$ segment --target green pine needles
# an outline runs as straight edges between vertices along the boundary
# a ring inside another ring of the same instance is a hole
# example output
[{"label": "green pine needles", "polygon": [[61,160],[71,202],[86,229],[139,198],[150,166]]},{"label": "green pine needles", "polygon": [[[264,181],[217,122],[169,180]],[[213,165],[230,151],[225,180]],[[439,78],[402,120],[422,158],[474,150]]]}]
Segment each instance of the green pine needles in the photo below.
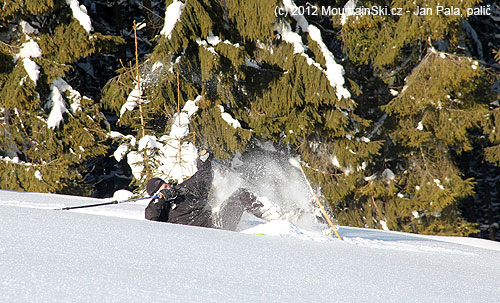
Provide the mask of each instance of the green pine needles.
[{"label": "green pine needles", "polygon": [[[0,22],[9,25],[10,32],[0,32],[0,117],[2,121],[0,143],[0,184],[2,188],[62,192],[84,185],[85,163],[106,153],[105,139],[112,137],[120,147],[114,152],[117,161],[126,157],[139,192],[148,177],[171,172],[163,160],[170,156],[179,169],[193,162],[197,148],[212,148],[219,159],[226,159],[253,146],[259,140],[269,140],[300,155],[305,173],[341,224],[432,234],[467,235],[477,233],[477,226],[464,218],[464,201],[476,196],[484,181],[469,172],[485,161],[492,166],[500,164],[500,118],[498,102],[498,65],[500,55],[491,53],[490,48],[500,48],[500,43],[492,36],[486,46],[484,26],[498,27],[496,19],[485,16],[467,16],[468,9],[484,4],[480,0],[340,1],[334,5],[347,8],[380,6],[401,14],[375,14],[321,16],[293,14],[299,8],[323,4],[288,0],[223,0],[166,0],[162,29],[147,28],[152,50],[140,58],[137,38],[134,60],[124,62],[114,78],[106,79],[100,100],[91,100],[66,77],[80,58],[104,53],[123,39],[93,32],[85,20],[74,18],[70,1],[39,1],[4,1]],[[111,133],[101,109],[114,114],[117,121]],[[468,154],[478,155],[482,158],[469,166]],[[436,13],[437,6],[450,8],[450,13]]]},{"label": "green pine needles", "polygon": [[[489,104],[495,97],[491,88],[494,78],[480,63],[464,53],[461,48],[465,34],[462,23],[467,21],[460,15],[414,15],[421,7],[454,6],[465,15],[466,9],[475,5],[480,1],[463,1],[459,3],[443,1],[392,1],[390,6],[394,8],[401,7],[412,12],[396,18],[377,16],[349,17],[342,30],[346,45],[346,53],[354,64],[368,64],[386,84],[379,83],[380,88],[391,89],[392,96],[388,94],[380,109],[381,125],[376,125],[375,137],[384,140],[383,157],[374,160],[373,176],[367,178],[354,202],[344,201],[341,217],[348,221],[358,220],[358,225],[433,234],[467,235],[477,231],[474,226],[463,219],[459,206],[461,200],[474,194],[474,182],[460,171],[456,155],[471,150],[478,141],[477,133],[490,131],[496,111],[490,112]],[[367,106],[366,111],[378,111]]]},{"label": "green pine needles", "polygon": [[[0,90],[1,125],[0,148],[0,187],[6,189],[90,195],[92,187],[83,180],[86,170],[85,162],[105,153],[107,149],[103,143],[106,138],[107,123],[97,104],[71,86],[64,78],[77,60],[96,52],[100,40],[113,40],[113,38],[88,32],[83,26],[83,21],[75,19],[69,5],[64,1],[4,1],[0,17],[2,24],[8,24],[8,32],[4,32],[0,44],[1,61]],[[115,42],[122,40],[115,38]]]}]

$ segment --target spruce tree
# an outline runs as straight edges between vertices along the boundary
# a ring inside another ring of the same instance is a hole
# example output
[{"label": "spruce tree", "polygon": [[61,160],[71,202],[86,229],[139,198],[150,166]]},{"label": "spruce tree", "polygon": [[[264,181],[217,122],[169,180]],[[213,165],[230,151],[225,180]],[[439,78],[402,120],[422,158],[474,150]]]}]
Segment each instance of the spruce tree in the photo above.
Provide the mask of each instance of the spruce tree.
[{"label": "spruce tree", "polygon": [[[356,181],[363,177],[364,160],[375,153],[381,143],[369,140],[362,134],[370,122],[353,113],[357,105],[352,98],[357,89],[355,84],[345,79],[343,69],[323,38],[324,32],[305,18],[297,16],[277,17],[273,11],[278,6],[290,12],[297,6],[291,1],[189,1],[167,1],[165,23],[153,52],[141,65],[141,100],[133,100],[139,87],[131,69],[124,71],[106,87],[103,102],[120,115],[120,124],[130,126],[134,131],[129,139],[124,135],[120,139],[135,143],[145,135],[165,136],[179,108],[183,108],[188,100],[197,100],[198,110],[190,121],[190,134],[184,138],[199,146],[212,148],[219,160],[252,146],[252,138],[271,140],[278,144],[288,145],[301,155],[307,172],[315,184],[321,185],[326,199],[335,201],[353,191]],[[143,165],[144,169],[158,166],[153,156],[152,163]],[[180,95],[177,94],[177,72],[179,76]],[[141,179],[153,171],[144,171]],[[143,135],[141,121],[145,122]]]},{"label": "spruce tree", "polygon": [[[500,105],[500,89],[497,87],[497,96],[495,101],[491,103],[491,107],[490,118],[486,124],[485,130],[490,142],[490,146],[486,147],[485,150],[486,159],[489,161],[500,165]],[[500,64],[500,48],[494,51],[495,56],[495,60]],[[500,69],[497,69],[496,75],[497,77],[497,81],[500,81]],[[500,28],[500,16],[498,20],[498,28]],[[498,9],[498,13],[500,14],[500,9]]]},{"label": "spruce tree", "polygon": [[95,102],[74,88],[65,77],[73,68],[73,64],[79,59],[103,50],[106,45],[115,43],[114,38],[93,32],[92,24],[84,6],[80,6],[77,0],[59,1],[28,1],[8,0],[3,2],[0,17],[2,28],[0,46],[0,117],[2,121],[0,141],[0,187],[5,189],[78,194],[90,194],[90,187],[83,182],[86,169],[85,162],[105,152],[107,147],[102,143],[106,138],[106,121]]},{"label": "spruce tree", "polygon": [[[300,7],[314,7],[308,1],[166,0],[164,6],[156,1],[135,2],[56,0],[26,1],[4,1],[0,15],[0,117],[2,124],[0,140],[0,187],[9,189],[89,194],[84,178],[89,162],[102,161],[112,152],[118,161],[126,158],[136,184],[142,189],[145,179],[153,175],[179,182],[194,173],[197,148],[214,149],[216,158],[223,160],[255,145],[261,140],[269,140],[299,155],[306,174],[342,224],[426,233],[466,235],[476,232],[476,226],[463,218],[487,227],[492,239],[496,231],[491,229],[500,218],[495,200],[500,149],[500,115],[498,109],[498,55],[490,51],[500,47],[495,33],[500,26],[500,11],[494,7],[492,16],[466,16],[468,8],[495,2],[475,0],[359,1],[319,2],[318,5],[377,6],[400,9],[401,15],[351,15],[326,16],[291,14]],[[114,58],[103,59],[97,67],[97,56],[106,56],[108,49],[124,42]],[[101,100],[98,91],[119,61],[121,65],[117,75],[104,86]],[[437,5],[457,8],[461,14],[436,14]],[[413,14],[420,8],[432,8],[431,15]],[[109,125],[93,98],[99,102],[109,118]],[[119,39],[99,34],[96,30],[124,37]],[[116,140],[111,151],[106,149],[110,139]],[[91,66],[96,70],[94,74],[84,68]],[[276,7],[286,15],[275,15]],[[100,16],[97,24],[89,16]]]},{"label": "spruce tree", "polygon": [[[383,91],[376,108],[367,103],[358,107],[368,116],[378,112],[378,122],[373,125],[373,137],[384,141],[381,157],[375,160],[369,170],[374,174],[366,179],[366,183],[360,185],[360,191],[353,201],[343,201],[341,219],[361,225],[424,233],[459,235],[467,235],[476,231],[474,225],[465,221],[458,207],[460,201],[474,194],[473,180],[465,177],[458,167],[456,155],[472,149],[477,132],[485,129],[490,113],[488,105],[494,96],[491,89],[493,79],[483,64],[468,51],[464,51],[466,43],[475,44],[474,35],[467,31],[466,9],[479,5],[480,1],[471,0],[458,3],[454,1],[391,1],[383,4],[395,9],[402,8],[403,14],[399,16],[350,16],[343,20],[334,20],[342,29],[345,51],[353,65],[370,70],[377,77],[378,89],[369,84],[365,87]],[[439,4],[444,7],[456,7],[463,14],[437,15],[436,8]],[[419,7],[431,7],[434,11],[433,15],[415,15]],[[368,5],[369,1],[358,1],[357,6]],[[362,82],[366,81],[362,76],[357,79]]]},{"label": "spruce tree", "polygon": [[[500,220],[500,193],[498,190],[500,183],[499,149],[498,148],[500,141],[496,130],[500,127],[499,120],[499,103],[498,84],[496,84],[497,90],[497,97],[490,104],[490,112],[488,118],[483,120],[483,134],[478,132],[472,150],[459,157],[460,165],[466,176],[474,178],[475,186],[474,184],[475,194],[462,202],[460,208],[463,212],[465,218],[470,221],[478,224],[479,233],[476,235],[493,240],[500,240],[500,232],[499,228]],[[492,31],[480,31],[478,34],[480,41],[490,41],[488,45],[493,45],[496,47],[500,46],[500,38],[495,45],[489,36]],[[485,63],[499,61],[498,53],[494,51],[495,58],[485,56]],[[491,64],[490,72],[496,72],[497,82],[500,77],[499,69],[495,68],[495,64]],[[500,28],[500,17],[497,22],[496,29]],[[489,28],[495,28],[495,23],[489,23]],[[500,16],[500,9],[497,14]],[[484,21],[479,24],[485,24]],[[483,40],[483,37],[488,39]]]}]

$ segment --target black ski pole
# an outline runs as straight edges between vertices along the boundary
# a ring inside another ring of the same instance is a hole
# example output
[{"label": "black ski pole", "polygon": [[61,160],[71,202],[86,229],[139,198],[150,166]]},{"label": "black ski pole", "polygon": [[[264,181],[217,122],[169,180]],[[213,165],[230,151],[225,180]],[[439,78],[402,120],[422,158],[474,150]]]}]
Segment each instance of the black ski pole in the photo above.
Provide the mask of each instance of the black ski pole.
[{"label": "black ski pole", "polygon": [[158,195],[153,195],[155,196],[147,197],[136,198],[119,201],[121,200],[117,200],[106,202],[93,204],[74,206],[60,208],[54,210],[67,210],[85,208],[101,206],[105,205],[118,204],[129,202],[133,202],[141,200],[148,199],[158,198],[160,196]]}]

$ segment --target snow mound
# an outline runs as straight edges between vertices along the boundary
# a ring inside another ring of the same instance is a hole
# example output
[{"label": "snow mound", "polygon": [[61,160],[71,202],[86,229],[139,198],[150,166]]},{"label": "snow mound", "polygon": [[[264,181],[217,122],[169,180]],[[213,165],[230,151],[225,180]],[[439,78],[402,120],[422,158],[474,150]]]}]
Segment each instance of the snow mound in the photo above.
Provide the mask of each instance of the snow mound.
[{"label": "snow mound", "polygon": [[416,245],[402,241],[388,241],[372,239],[368,239],[359,237],[349,238],[345,239],[346,242],[363,247],[367,247],[373,249],[392,250],[412,252],[416,252],[444,254],[457,254],[474,255],[472,253],[439,247],[423,245]]},{"label": "snow mound", "polygon": [[122,190],[124,189],[114,192],[113,197],[112,199],[111,197],[111,201],[124,201],[129,199],[132,198],[133,194],[133,193],[127,190]]},{"label": "snow mound", "polygon": [[[76,211],[60,211],[41,209],[60,204],[67,206],[96,203],[103,200],[59,195],[17,192],[0,190],[0,291],[0,302],[150,302],[418,302],[498,302],[498,271],[500,243],[485,240],[467,244],[472,239],[452,237],[429,237],[396,232],[344,227],[339,228],[345,242],[312,233],[284,220],[267,222],[246,216],[247,228],[240,233],[127,218],[127,214],[143,214],[144,204],[128,203],[92,208],[93,214]],[[113,213],[112,217],[102,215]],[[490,249],[477,247],[484,245]]]}]

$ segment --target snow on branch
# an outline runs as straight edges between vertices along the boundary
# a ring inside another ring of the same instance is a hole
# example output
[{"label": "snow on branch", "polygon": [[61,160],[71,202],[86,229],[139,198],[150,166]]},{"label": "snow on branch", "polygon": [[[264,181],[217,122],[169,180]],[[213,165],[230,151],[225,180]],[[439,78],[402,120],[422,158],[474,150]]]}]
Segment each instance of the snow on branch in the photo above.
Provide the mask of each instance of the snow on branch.
[{"label": "snow on branch", "polygon": [[93,28],[91,24],[91,20],[87,13],[87,11],[84,5],[79,5],[79,4],[78,0],[67,0],[66,2],[70,7],[72,11],[73,16],[89,34],[93,29]]},{"label": "snow on branch", "polygon": [[331,53],[322,39],[320,30],[315,26],[309,24],[303,15],[295,14],[292,13],[299,10],[292,0],[283,0],[283,4],[285,8],[293,17],[303,32],[307,32],[312,40],[318,44],[326,62],[326,70],[324,69],[306,54],[305,55],[306,48],[303,44],[300,35],[292,31],[289,24],[282,25],[278,30],[285,41],[294,45],[294,53],[300,53],[306,58],[308,63],[318,67],[327,77],[332,87],[336,88],[336,95],[338,99],[351,97],[350,93],[344,86],[345,82],[344,75],[345,73],[343,67],[335,61],[333,54]]},{"label": "snow on branch", "polygon": [[36,164],[23,161],[22,161],[16,156],[12,157],[12,158],[8,156],[4,157],[0,156],[0,161],[4,162],[5,163],[14,164],[19,166],[23,166],[26,171],[32,171],[32,168],[36,169],[33,174],[35,178],[41,181],[43,181],[43,174],[37,169],[36,168],[40,167],[45,166],[49,163],[45,162],[40,163],[42,164]]},{"label": "snow on branch", "polygon": [[69,93],[69,99],[73,101],[70,106],[71,106],[71,111],[74,112],[80,110],[81,106],[80,102],[82,97],[79,92],[75,90],[65,81],[61,78],[57,78],[59,79],[54,80],[50,87],[51,91],[47,105],[51,110],[47,122],[48,127],[53,128],[53,129],[59,126],[60,122],[63,120],[63,114],[68,112],[65,103],[63,96],[64,91]]},{"label": "snow on branch", "polygon": [[198,108],[197,104],[203,97],[199,96],[193,100],[188,100],[180,112],[173,115],[170,133],[159,138],[155,136],[149,135],[144,136],[138,141],[136,150],[132,150],[132,147],[136,146],[136,139],[130,135],[126,136],[117,132],[111,132],[107,135],[112,138],[127,140],[129,141],[121,144],[114,153],[116,160],[120,161],[127,155],[127,162],[131,168],[134,178],[138,180],[142,180],[145,167],[144,163],[145,159],[144,154],[151,155],[155,162],[154,169],[154,175],[164,178],[166,180],[174,180],[181,182],[192,175],[196,172],[196,167],[197,151],[195,146],[185,138],[189,133],[189,124],[193,115],[197,112]]},{"label": "snow on branch", "polygon": [[29,78],[33,81],[35,86],[38,80],[40,72],[40,68],[35,62],[28,58],[24,58],[23,61],[23,65],[27,73]]},{"label": "snow on branch", "polygon": [[341,17],[341,24],[344,25],[346,24],[347,20],[348,17],[351,16],[355,15],[355,10],[357,2],[357,0],[350,0],[345,4]]},{"label": "snow on branch", "polygon": [[233,47],[237,48],[241,47],[239,43],[233,43],[227,39],[223,41],[221,41],[219,37],[216,36],[210,31],[208,36],[206,40],[201,40],[203,39],[198,38],[195,40],[198,45],[202,46],[206,49],[211,52],[215,55],[218,55],[214,48],[207,45],[209,45],[215,46],[222,42],[223,43],[229,45]]},{"label": "snow on branch", "polygon": [[42,54],[41,50],[38,44],[28,36],[27,37],[28,41],[22,44],[19,54],[16,56],[19,58],[33,58],[40,57]]},{"label": "snow on branch", "polygon": [[[146,89],[152,86],[157,86],[166,67],[162,62],[158,61],[153,63],[147,59],[141,66],[140,79],[139,77],[140,87],[136,78],[134,81],[134,87],[127,97],[126,101],[120,109],[120,118],[124,115],[126,111],[133,111],[139,103],[146,104],[151,102],[143,97],[144,93]],[[171,65],[169,72],[173,72]]]},{"label": "snow on branch", "polygon": [[345,98],[350,98],[351,96],[350,92],[344,87],[345,80],[344,77],[344,71],[343,67],[339,64],[335,62],[333,54],[329,50],[325,44],[322,39],[320,30],[316,27],[312,25],[308,25],[308,31],[311,38],[313,40],[319,45],[325,60],[326,69],[325,73],[329,81],[331,86],[336,88],[336,94],[338,99]]},{"label": "snow on branch", "polygon": [[47,106],[51,108],[51,110],[47,122],[48,127],[53,129],[59,126],[60,123],[63,119],[63,114],[67,112],[67,109],[65,105],[64,99],[60,90],[55,84],[51,84],[51,92]]},{"label": "snow on branch", "polygon": [[197,38],[196,41],[196,42],[198,45],[203,47],[210,52],[216,56],[218,56],[218,55],[214,48],[209,46],[208,45],[207,41]]},{"label": "snow on branch", "polygon": [[226,113],[224,107],[221,105],[219,105],[219,108],[221,112],[221,116],[223,120],[227,122],[228,124],[234,128],[241,128],[241,125],[239,121],[235,119],[228,113]]},{"label": "snow on branch", "polygon": [[33,163],[27,162],[20,160],[18,156],[0,156],[0,161],[8,163],[15,164],[20,166],[24,166],[27,169],[47,166],[54,162],[54,160],[49,162],[43,161],[40,163]]},{"label": "snow on branch", "polygon": [[188,100],[184,106],[180,113],[175,113],[173,117],[173,123],[169,135],[162,136],[157,146],[160,152],[158,159],[159,165],[157,170],[159,175],[161,175],[166,179],[176,180],[180,182],[194,174],[196,170],[197,151],[195,146],[190,142],[184,139],[189,133],[189,124],[193,115],[197,112],[198,108],[197,104],[203,97],[198,95],[194,100]]},{"label": "snow on branch", "polygon": [[[39,32],[31,26],[27,21],[21,20],[19,24],[26,38],[26,42],[22,44],[19,53],[15,55],[14,60],[15,62],[20,58],[22,58],[23,65],[27,74],[30,79],[34,82],[35,86],[38,80],[40,72],[40,67],[30,58],[36,58],[42,56],[42,52],[39,45],[28,35]],[[23,85],[24,79],[20,81],[20,85]]]},{"label": "snow on branch", "polygon": [[208,36],[207,38],[207,42],[212,45],[215,46],[222,41],[220,39],[218,36],[214,36],[214,34],[210,31]]},{"label": "snow on branch", "polygon": [[181,15],[185,4],[179,1],[175,0],[167,7],[167,8],[165,12],[165,22],[163,28],[160,33],[160,34],[164,35],[167,39],[170,39],[172,30],[174,29],[175,25],[180,18]]},{"label": "snow on branch", "polygon": [[140,92],[138,83],[135,80],[135,84],[134,88],[129,94],[126,101],[122,106],[120,110],[120,117],[124,116],[123,115],[127,110],[130,111],[134,110],[140,100],[141,97],[139,92]]}]

